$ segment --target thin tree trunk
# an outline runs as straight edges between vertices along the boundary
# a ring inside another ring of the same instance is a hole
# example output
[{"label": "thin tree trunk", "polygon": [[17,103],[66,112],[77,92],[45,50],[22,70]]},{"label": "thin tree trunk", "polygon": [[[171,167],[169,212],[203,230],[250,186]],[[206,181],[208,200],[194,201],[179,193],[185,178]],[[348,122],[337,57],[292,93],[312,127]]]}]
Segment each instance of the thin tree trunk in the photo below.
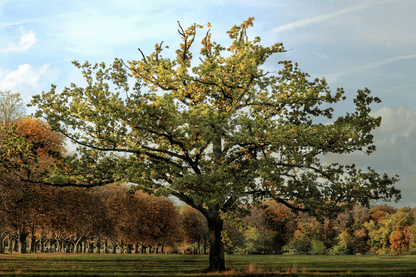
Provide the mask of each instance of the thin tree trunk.
[{"label": "thin tree trunk", "polygon": [[108,242],[106,239],[104,242],[104,249],[103,253],[106,254],[110,253],[108,251]]},{"label": "thin tree trunk", "polygon": [[96,244],[97,251],[96,252],[97,254],[101,254],[101,242],[99,239]]},{"label": "thin tree trunk", "polygon": [[135,244],[134,245],[134,253],[139,254],[137,253],[141,253],[140,252],[139,244],[137,243]]},{"label": "thin tree trunk", "polygon": [[7,241],[8,249],[8,253],[11,254],[12,254],[13,250],[13,239],[12,239],[9,237]]},{"label": "thin tree trunk", "polygon": [[13,239],[13,245],[12,243],[13,247],[13,252],[18,252],[18,245],[19,245],[17,240],[15,239]]},{"label": "thin tree trunk", "polygon": [[5,252],[5,243],[6,237],[3,238],[3,236],[0,241],[0,254],[4,254]]}]

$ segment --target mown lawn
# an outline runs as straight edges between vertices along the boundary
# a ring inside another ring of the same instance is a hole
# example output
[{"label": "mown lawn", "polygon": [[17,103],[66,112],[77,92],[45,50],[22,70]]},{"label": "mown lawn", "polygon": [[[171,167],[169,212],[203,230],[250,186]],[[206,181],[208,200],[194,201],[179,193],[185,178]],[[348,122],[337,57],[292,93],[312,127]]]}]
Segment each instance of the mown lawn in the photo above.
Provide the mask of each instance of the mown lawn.
[{"label": "mown lawn", "polygon": [[179,276],[289,276],[416,276],[416,256],[291,256],[269,255],[227,255],[226,260],[226,267],[232,270],[221,274],[215,273],[203,273],[203,269],[208,266],[208,256],[198,255],[167,255],[115,254],[111,255],[105,254],[26,254],[22,255],[16,254],[0,254],[0,276],[170,276],[174,275]]}]

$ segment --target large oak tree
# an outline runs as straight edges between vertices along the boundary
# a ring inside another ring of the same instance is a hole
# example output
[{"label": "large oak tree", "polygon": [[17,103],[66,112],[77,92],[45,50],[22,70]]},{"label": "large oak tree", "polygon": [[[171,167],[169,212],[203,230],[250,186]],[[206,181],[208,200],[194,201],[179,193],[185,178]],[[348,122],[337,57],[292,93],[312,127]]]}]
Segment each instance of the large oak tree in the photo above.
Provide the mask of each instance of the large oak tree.
[{"label": "large oak tree", "polygon": [[[249,206],[267,196],[293,209],[305,211],[317,216],[333,215],[357,202],[369,206],[369,199],[397,200],[401,195],[392,185],[398,180],[370,169],[362,173],[355,165],[323,164],[319,158],[323,155],[332,153],[345,154],[360,150],[370,155],[375,149],[370,132],[380,125],[381,119],[370,116],[370,105],[381,101],[376,97],[371,97],[369,89],[359,90],[354,100],[356,111],[334,119],[331,105],[345,99],[344,90],[340,88],[332,94],[324,78],[309,80],[310,76],[290,61],[279,62],[283,68],[276,74],[265,72],[260,68],[271,55],[285,51],[281,42],[268,47],[260,45],[260,38],[248,39],[246,29],[253,25],[254,18],[250,18],[239,26],[235,25],[227,32],[231,40],[229,48],[212,41],[209,29],[202,38],[199,60],[192,54],[197,28],[204,26],[195,24],[184,30],[179,24],[179,33],[183,40],[174,59],[162,57],[162,43],[156,44],[154,52],[147,56],[139,49],[142,56],[140,60],[126,63],[117,58],[110,68],[103,63],[92,66],[87,62],[82,65],[78,61],[72,62],[82,70],[88,86],[83,87],[72,84],[58,93],[54,84],[50,91],[34,97],[32,104],[38,107],[36,115],[43,118],[57,131],[76,143],[79,147],[76,155],[67,157],[43,180],[57,186],[76,185],[85,187],[105,184],[117,181],[137,184],[137,188],[158,194],[174,195],[203,214],[208,222],[210,247],[209,270],[225,270],[222,236],[224,218],[236,218]],[[131,91],[129,84],[130,76],[137,80]],[[331,124],[321,124],[323,119],[333,119]]]}]

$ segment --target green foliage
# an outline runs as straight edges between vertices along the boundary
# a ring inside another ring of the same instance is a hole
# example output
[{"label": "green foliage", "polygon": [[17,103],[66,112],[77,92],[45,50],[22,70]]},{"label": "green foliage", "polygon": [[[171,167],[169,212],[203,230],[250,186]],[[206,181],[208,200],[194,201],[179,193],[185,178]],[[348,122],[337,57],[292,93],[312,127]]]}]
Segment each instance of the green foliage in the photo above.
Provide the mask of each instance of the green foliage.
[{"label": "green foliage", "polygon": [[309,253],[312,248],[312,241],[319,241],[318,236],[320,230],[320,226],[317,226],[311,223],[298,223],[298,227],[289,243],[283,247],[283,251],[287,254],[302,254]]},{"label": "green foliage", "polygon": [[311,250],[309,252],[310,254],[315,255],[321,255],[326,253],[326,247],[324,242],[320,240],[312,240],[311,245]]},{"label": "green foliage", "polygon": [[350,254],[350,250],[349,247],[353,238],[351,234],[347,231],[343,231],[337,236],[338,243],[332,247],[329,251],[329,254],[332,255],[341,255]]},{"label": "green foliage", "polygon": [[369,243],[371,250],[377,253],[385,253],[389,252],[390,245],[389,238],[392,231],[391,216],[387,213],[385,220],[380,223],[377,226],[372,219],[369,223],[365,223],[365,226],[369,233],[369,239],[370,237]]},{"label": "green foliage", "polygon": [[257,228],[250,226],[243,231],[244,240],[244,244],[240,247],[236,247],[235,251],[233,251],[237,254],[254,254],[261,253],[264,247],[264,237],[263,239],[264,234],[261,234],[261,233]]}]

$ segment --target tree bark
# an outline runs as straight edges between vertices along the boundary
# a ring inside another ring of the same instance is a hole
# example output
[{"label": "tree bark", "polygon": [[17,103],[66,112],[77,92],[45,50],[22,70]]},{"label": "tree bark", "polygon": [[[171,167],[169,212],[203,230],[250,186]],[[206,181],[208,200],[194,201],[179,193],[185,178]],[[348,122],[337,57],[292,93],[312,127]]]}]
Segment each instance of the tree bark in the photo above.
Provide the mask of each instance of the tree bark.
[{"label": "tree bark", "polygon": [[80,248],[80,244],[82,244],[82,237],[78,238],[75,242],[74,249],[74,253],[79,253],[83,251]]},{"label": "tree bark", "polygon": [[18,252],[22,254],[27,253],[26,248],[26,240],[29,234],[23,231],[19,231],[18,234]]},{"label": "tree bark", "polygon": [[6,238],[1,238],[0,243],[0,254],[4,254],[5,248],[5,242]]},{"label": "tree bark", "polygon": [[93,253],[94,245],[91,241],[89,244],[88,242],[88,253]]},{"label": "tree bark", "polygon": [[108,242],[106,239],[104,242],[104,249],[103,253],[106,254],[108,254],[109,253],[108,248]]},{"label": "tree bark", "polygon": [[9,254],[12,254],[13,253],[13,249],[14,245],[13,242],[13,238],[12,240],[9,236],[8,241],[8,250]]},{"label": "tree bark", "polygon": [[33,232],[30,238],[29,253],[35,253],[36,251],[36,238],[33,234]]},{"label": "tree bark", "polygon": [[99,254],[101,254],[101,242],[99,239],[96,243],[96,247],[97,249],[96,253]]},{"label": "tree bark", "polygon": [[226,271],[225,264],[224,245],[221,238],[221,233],[223,229],[223,221],[218,214],[217,214],[209,219],[208,218],[209,240],[209,247],[210,245],[209,254],[209,266],[208,271]]}]

